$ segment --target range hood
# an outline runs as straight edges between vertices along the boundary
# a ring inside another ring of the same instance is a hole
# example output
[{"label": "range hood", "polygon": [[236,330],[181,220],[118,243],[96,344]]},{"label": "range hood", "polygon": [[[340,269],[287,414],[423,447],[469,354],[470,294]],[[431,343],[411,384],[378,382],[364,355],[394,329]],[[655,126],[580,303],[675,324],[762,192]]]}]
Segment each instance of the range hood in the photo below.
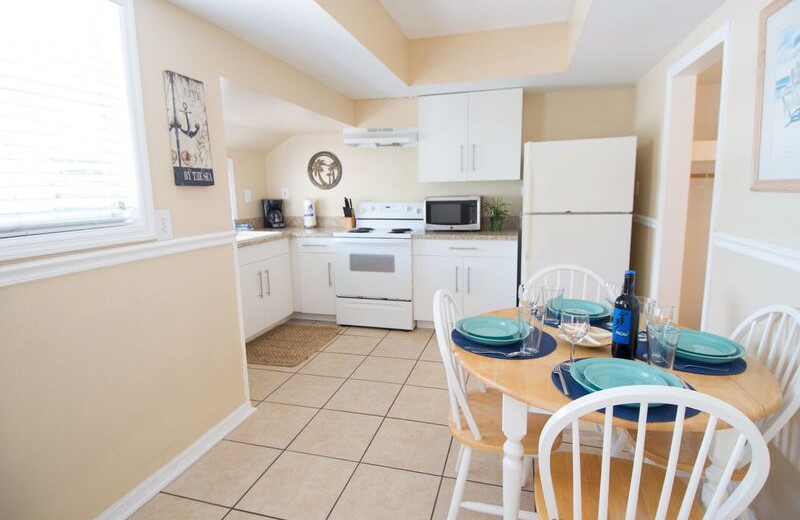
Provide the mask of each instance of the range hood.
[{"label": "range hood", "polygon": [[344,145],[362,148],[389,147],[387,146],[402,147],[417,146],[417,128],[413,127],[398,127],[366,128],[344,127],[343,132]]}]

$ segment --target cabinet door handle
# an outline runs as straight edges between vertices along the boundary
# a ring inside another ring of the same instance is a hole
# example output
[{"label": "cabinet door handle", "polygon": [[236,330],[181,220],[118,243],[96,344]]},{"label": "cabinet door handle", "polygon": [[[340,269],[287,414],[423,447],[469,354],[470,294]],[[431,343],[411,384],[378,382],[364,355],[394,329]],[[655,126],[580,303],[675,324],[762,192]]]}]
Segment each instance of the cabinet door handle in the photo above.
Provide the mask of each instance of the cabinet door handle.
[{"label": "cabinet door handle", "polygon": [[332,275],[331,269],[332,267],[331,261],[327,263],[328,277],[328,281],[329,287],[333,286]]},{"label": "cabinet door handle", "polygon": [[459,291],[459,270],[458,266],[455,266],[455,292],[458,293]]},{"label": "cabinet door handle", "polygon": [[477,144],[473,143],[472,148],[472,171],[475,172],[476,170],[476,145]]},{"label": "cabinet door handle", "polygon": [[460,144],[460,171],[463,172],[464,170],[464,154],[465,148],[464,144]]},{"label": "cabinet door handle", "polygon": [[465,247],[449,246],[448,248],[451,250],[476,250],[479,248],[475,247]]},{"label": "cabinet door handle", "polygon": [[471,288],[470,279],[470,268],[468,265],[467,270],[467,294],[470,294],[470,286]]},{"label": "cabinet door handle", "polygon": [[303,247],[325,247],[328,245],[324,244],[302,244]]},{"label": "cabinet door handle", "polygon": [[259,280],[259,297],[263,299],[264,297],[263,273],[263,271],[260,271],[258,272]]},{"label": "cabinet door handle", "polygon": [[267,286],[267,290],[266,292],[267,296],[271,296],[271,291],[270,274],[269,269],[266,270]]}]

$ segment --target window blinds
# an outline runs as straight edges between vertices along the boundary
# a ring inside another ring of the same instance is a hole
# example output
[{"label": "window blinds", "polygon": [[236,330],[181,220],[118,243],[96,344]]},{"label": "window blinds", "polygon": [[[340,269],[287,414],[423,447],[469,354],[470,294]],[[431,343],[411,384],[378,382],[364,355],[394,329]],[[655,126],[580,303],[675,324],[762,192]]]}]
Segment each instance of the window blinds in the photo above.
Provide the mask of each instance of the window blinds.
[{"label": "window blinds", "polygon": [[6,6],[0,21],[0,238],[122,225],[136,221],[138,214],[137,178],[128,99],[120,6],[109,0],[27,0]]}]

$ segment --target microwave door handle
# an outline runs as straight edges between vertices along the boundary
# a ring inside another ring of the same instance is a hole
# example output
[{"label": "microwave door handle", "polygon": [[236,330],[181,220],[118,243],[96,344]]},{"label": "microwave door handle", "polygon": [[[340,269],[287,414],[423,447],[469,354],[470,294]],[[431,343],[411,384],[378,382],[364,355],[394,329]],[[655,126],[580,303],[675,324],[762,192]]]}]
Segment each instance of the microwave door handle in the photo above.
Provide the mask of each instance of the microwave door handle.
[{"label": "microwave door handle", "polygon": [[460,146],[460,171],[463,172],[464,170],[464,155],[465,147],[463,143]]}]

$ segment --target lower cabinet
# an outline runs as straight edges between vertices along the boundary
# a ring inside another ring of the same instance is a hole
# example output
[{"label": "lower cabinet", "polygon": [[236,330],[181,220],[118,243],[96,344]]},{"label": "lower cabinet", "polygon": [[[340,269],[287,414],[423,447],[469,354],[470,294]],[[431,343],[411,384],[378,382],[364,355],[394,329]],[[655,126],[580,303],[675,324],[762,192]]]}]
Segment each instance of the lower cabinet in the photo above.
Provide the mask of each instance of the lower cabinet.
[{"label": "lower cabinet", "polygon": [[333,239],[325,237],[297,237],[292,244],[292,252],[295,300],[294,305],[295,311],[310,314],[336,315],[336,295],[335,291]]},{"label": "lower cabinet", "polygon": [[309,314],[323,314],[332,315],[336,313],[336,296],[333,278],[334,274],[333,267],[334,257],[333,253],[311,253],[298,255],[298,263],[300,278],[300,290],[302,301],[302,312]]},{"label": "lower cabinet", "polygon": [[500,308],[513,307],[516,303],[517,267],[517,242],[513,240],[507,241],[415,240],[413,253],[414,315],[416,320],[433,321],[433,296],[438,289],[448,289],[459,304],[464,315],[474,315]]},{"label": "lower cabinet", "polygon": [[240,273],[241,295],[245,334],[248,339],[287,317],[293,312],[292,282],[291,265],[288,247],[288,239],[249,246],[239,249],[258,248],[249,251],[244,255],[240,253]]}]

